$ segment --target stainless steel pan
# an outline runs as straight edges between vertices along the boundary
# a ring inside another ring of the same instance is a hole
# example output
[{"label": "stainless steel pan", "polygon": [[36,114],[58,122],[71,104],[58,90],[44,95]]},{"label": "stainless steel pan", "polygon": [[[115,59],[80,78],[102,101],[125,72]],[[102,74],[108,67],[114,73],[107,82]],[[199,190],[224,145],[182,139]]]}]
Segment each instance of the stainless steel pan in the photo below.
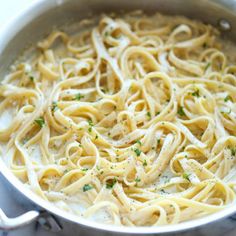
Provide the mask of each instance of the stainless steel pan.
[{"label": "stainless steel pan", "polygon": [[[141,9],[147,12],[152,12],[159,11],[164,13],[184,15],[193,18],[199,19],[203,21],[217,26],[224,32],[223,35],[232,39],[236,39],[236,1],[232,0],[131,0],[47,0],[41,0],[35,2],[27,9],[23,11],[4,27],[0,32],[0,79],[6,73],[9,66],[17,56],[23,52],[30,44],[34,44],[46,34],[51,31],[54,26],[58,27],[83,18],[105,12],[111,12],[124,10],[127,11]],[[27,224],[33,221],[39,221],[46,228],[53,231],[61,231],[65,236],[70,232],[76,232],[76,235],[112,235],[151,234],[153,235],[165,233],[173,234],[182,231],[190,231],[199,228],[204,230],[221,228],[224,218],[228,217],[236,213],[236,205],[218,213],[200,219],[173,225],[158,227],[144,227],[140,228],[134,227],[119,227],[111,225],[103,225],[80,218],[79,219],[72,215],[56,208],[30,192],[12,175],[0,159],[0,166],[1,178],[10,189],[13,196],[19,201],[26,204],[29,211],[25,214],[16,218],[8,219],[0,209],[0,229],[8,230],[17,228]]]}]

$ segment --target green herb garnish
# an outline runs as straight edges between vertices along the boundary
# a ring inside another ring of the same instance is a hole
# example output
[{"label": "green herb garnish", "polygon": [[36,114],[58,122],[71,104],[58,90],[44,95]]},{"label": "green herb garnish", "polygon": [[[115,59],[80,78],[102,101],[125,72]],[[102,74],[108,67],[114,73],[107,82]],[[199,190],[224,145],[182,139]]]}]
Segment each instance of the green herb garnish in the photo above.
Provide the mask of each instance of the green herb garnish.
[{"label": "green herb garnish", "polygon": [[180,116],[185,116],[186,115],[184,111],[182,106],[180,106],[177,112]]},{"label": "green herb garnish", "polygon": [[113,179],[109,182],[106,183],[106,188],[108,189],[112,189],[115,184],[116,184],[117,180],[115,177],[114,179]]},{"label": "green herb garnish", "polygon": [[43,117],[40,117],[34,121],[41,129],[45,124],[45,121]]},{"label": "green herb garnish", "polygon": [[167,193],[163,188],[162,190],[161,188],[160,193],[166,194]]},{"label": "green herb garnish", "polygon": [[200,97],[199,93],[199,89],[195,90],[192,94],[192,96],[199,97]]},{"label": "green herb garnish", "polygon": [[84,95],[81,95],[79,92],[76,96],[75,94],[75,100],[76,100],[80,101],[83,97],[84,99]]},{"label": "green herb garnish", "polygon": [[141,147],[142,144],[140,140],[136,140],[136,143],[140,145]]},{"label": "green herb garnish", "polygon": [[226,102],[230,100],[231,101],[232,101],[232,97],[229,95],[228,95],[224,98],[224,102]]},{"label": "green herb garnish", "polygon": [[182,177],[187,180],[190,181],[189,176],[191,175],[186,173],[185,173],[184,172]]},{"label": "green herb garnish", "polygon": [[236,154],[236,148],[228,147],[230,149],[232,157],[233,156],[235,156]]},{"label": "green herb garnish", "polygon": [[94,126],[93,122],[90,118],[88,121],[88,123],[90,127],[88,129],[89,132],[93,131],[92,130],[92,126]]},{"label": "green herb garnish", "polygon": [[30,76],[29,79],[33,82],[34,81],[34,77],[32,76]]},{"label": "green herb garnish", "polygon": [[147,112],[147,115],[150,119],[151,117],[151,113],[149,112]]},{"label": "green herb garnish", "polygon": [[141,150],[137,148],[135,148],[134,151],[138,157],[139,156],[141,155]]},{"label": "green herb garnish", "polygon": [[89,126],[94,126],[93,122],[90,118],[88,121]]},{"label": "green herb garnish", "polygon": [[146,158],[143,162],[143,166],[147,166],[147,163]]},{"label": "green herb garnish", "polygon": [[90,191],[88,190],[94,189],[92,188],[94,187],[89,184],[85,184],[83,187],[83,192]]},{"label": "green herb garnish", "polygon": [[138,177],[136,178],[135,179],[136,184],[137,183],[141,181],[142,180]]},{"label": "green herb garnish", "polygon": [[58,108],[57,102],[53,101],[52,106],[52,111],[55,112]]}]

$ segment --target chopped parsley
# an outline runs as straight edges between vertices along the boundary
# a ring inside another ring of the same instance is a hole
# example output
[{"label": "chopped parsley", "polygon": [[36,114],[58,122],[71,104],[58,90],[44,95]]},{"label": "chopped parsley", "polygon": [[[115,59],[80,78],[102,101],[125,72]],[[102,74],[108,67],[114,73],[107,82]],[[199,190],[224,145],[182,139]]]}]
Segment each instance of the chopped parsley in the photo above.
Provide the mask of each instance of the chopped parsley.
[{"label": "chopped parsley", "polygon": [[135,148],[134,151],[138,157],[139,156],[141,155],[141,150],[137,148]]},{"label": "chopped parsley", "polygon": [[30,76],[29,79],[33,82],[34,81],[34,77],[32,76]]},{"label": "chopped parsley", "polygon": [[142,180],[138,177],[136,177],[135,180],[136,183],[140,182]]},{"label": "chopped parsley", "polygon": [[230,150],[232,156],[235,156],[236,154],[236,148],[230,147],[228,147]]},{"label": "chopped parsley", "polygon": [[43,117],[40,117],[34,121],[41,129],[45,124],[45,121]]},{"label": "chopped parsley", "polygon": [[52,106],[52,111],[55,112],[58,108],[57,102],[53,101]]},{"label": "chopped parsley", "polygon": [[186,173],[185,173],[184,172],[182,177],[187,180],[190,181],[189,176],[191,175]]},{"label": "chopped parsley", "polygon": [[88,171],[88,168],[82,168],[82,171],[86,171],[84,172]]},{"label": "chopped parsley", "polygon": [[102,92],[105,93],[107,92],[106,89],[101,89]]},{"label": "chopped parsley", "polygon": [[236,150],[235,149],[231,149],[231,155],[234,156],[235,156],[236,152]]},{"label": "chopped parsley", "polygon": [[88,121],[89,126],[94,126],[93,122],[90,118]]},{"label": "chopped parsley", "polygon": [[156,112],[155,114],[156,116],[160,114],[160,112]]},{"label": "chopped parsley", "polygon": [[136,140],[136,143],[140,145],[141,147],[142,144],[140,140]]},{"label": "chopped parsley", "polygon": [[88,129],[89,132],[93,131],[92,130],[92,126],[94,126],[94,125],[91,119],[90,120],[89,118],[88,123],[90,127]]},{"label": "chopped parsley", "polygon": [[115,178],[113,179],[109,182],[106,183],[106,188],[108,189],[112,189],[117,182],[117,179]]},{"label": "chopped parsley", "polygon": [[98,139],[98,135],[96,133],[95,140]]},{"label": "chopped parsley", "polygon": [[143,162],[143,165],[144,167],[148,165],[147,164],[146,158]]},{"label": "chopped parsley", "polygon": [[149,112],[147,112],[147,115],[150,119],[151,117],[151,113]]},{"label": "chopped parsley", "polygon": [[157,145],[159,145],[161,140],[159,139],[157,139]]},{"label": "chopped parsley", "polygon": [[80,101],[83,97],[84,99],[84,95],[81,95],[79,92],[76,96],[75,94],[75,100]]},{"label": "chopped parsley", "polygon": [[160,193],[162,194],[166,194],[167,193],[164,189],[160,189]]},{"label": "chopped parsley", "polygon": [[232,97],[229,95],[228,95],[224,98],[224,102],[226,102],[230,100],[231,101],[232,101]]},{"label": "chopped parsley", "polygon": [[180,116],[185,116],[186,115],[184,111],[182,106],[180,106],[177,112]]},{"label": "chopped parsley", "polygon": [[83,187],[83,192],[89,191],[89,190],[93,189],[93,186],[89,184],[85,184]]},{"label": "chopped parsley", "polygon": [[192,96],[199,97],[200,97],[199,90],[198,88],[197,90],[195,90],[192,94]]}]

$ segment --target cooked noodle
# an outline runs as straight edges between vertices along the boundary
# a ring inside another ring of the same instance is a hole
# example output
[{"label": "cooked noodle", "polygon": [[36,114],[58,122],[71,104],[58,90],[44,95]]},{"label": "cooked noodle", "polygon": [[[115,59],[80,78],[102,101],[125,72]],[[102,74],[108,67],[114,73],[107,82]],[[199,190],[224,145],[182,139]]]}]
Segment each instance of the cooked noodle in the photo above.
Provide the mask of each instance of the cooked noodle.
[{"label": "cooked noodle", "polygon": [[126,15],[119,19],[104,15],[95,27],[87,27],[74,36],[56,30],[38,44],[38,53],[13,66],[12,71],[2,81],[0,88],[0,136],[2,156],[8,167],[24,184],[44,199],[65,210],[80,216],[110,224],[131,226],[162,225],[177,223],[211,214],[221,210],[235,202],[236,165],[236,71],[235,60],[220,41],[217,30],[210,26],[181,17],[168,17],[157,14],[151,17]]}]

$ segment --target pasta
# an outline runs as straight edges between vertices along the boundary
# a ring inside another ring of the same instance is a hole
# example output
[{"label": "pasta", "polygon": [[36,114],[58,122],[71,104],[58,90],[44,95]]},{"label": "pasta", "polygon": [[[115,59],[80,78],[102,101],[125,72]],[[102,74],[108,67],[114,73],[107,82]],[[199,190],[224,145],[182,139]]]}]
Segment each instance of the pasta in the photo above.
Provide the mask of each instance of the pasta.
[{"label": "pasta", "polygon": [[78,216],[110,224],[129,226],[152,226],[174,224],[215,213],[235,203],[236,167],[236,68],[235,59],[231,51],[235,49],[230,43],[220,39],[218,30],[209,25],[177,16],[165,16],[158,14],[151,16],[129,13],[121,17],[105,15],[78,30],[75,35],[55,30],[46,38],[38,43],[37,52],[18,60],[2,81],[0,87],[0,153],[7,166],[22,183],[45,200],[66,211]]}]

